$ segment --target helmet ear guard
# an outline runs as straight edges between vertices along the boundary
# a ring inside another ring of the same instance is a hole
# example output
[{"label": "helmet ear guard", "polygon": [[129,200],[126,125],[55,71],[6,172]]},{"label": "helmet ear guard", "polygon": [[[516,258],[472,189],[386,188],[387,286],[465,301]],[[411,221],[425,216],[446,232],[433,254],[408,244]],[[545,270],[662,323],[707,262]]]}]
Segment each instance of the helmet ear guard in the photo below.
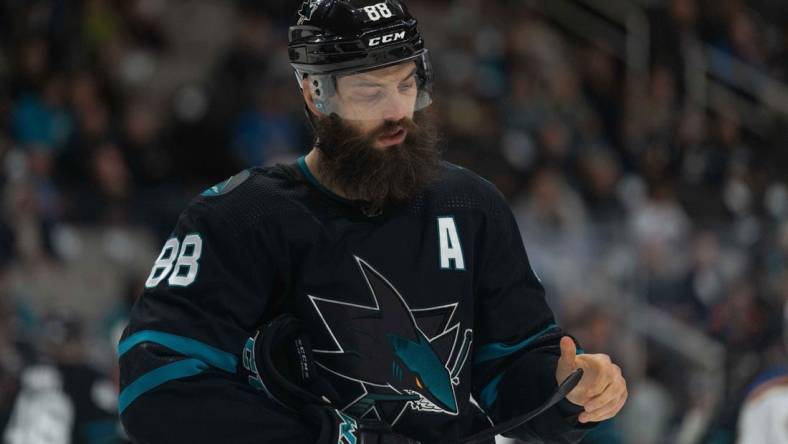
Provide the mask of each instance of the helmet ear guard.
[{"label": "helmet ear guard", "polygon": [[322,114],[329,114],[329,108],[326,102],[328,99],[334,96],[336,91],[333,79],[330,81],[319,76],[311,76],[309,83],[312,94],[312,97],[316,107]]},{"label": "helmet ear guard", "polygon": [[[303,91],[304,86],[302,81],[308,80],[309,89],[311,93],[313,102],[320,113],[325,114],[330,114],[326,101],[335,95],[336,91],[336,86],[333,78],[329,83],[325,77],[311,74],[296,69],[294,72],[299,83],[299,88]],[[309,116],[310,110],[306,107],[307,116]]]}]

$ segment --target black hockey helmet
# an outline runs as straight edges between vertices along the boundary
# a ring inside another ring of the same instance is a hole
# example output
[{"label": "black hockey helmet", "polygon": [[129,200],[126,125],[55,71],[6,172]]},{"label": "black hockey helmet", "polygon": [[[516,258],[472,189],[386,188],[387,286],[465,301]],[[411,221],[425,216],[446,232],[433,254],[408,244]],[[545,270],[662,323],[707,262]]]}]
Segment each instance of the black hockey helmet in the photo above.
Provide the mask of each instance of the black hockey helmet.
[{"label": "black hockey helmet", "polygon": [[[338,113],[340,108],[331,103],[336,91],[338,78],[375,70],[411,61],[415,64],[416,97],[414,112],[431,104],[432,71],[427,51],[417,25],[417,20],[411,16],[402,0],[305,0],[298,13],[299,17],[298,23],[290,28],[288,49],[290,61],[300,87],[304,78],[309,78],[314,98],[319,110],[325,114]],[[370,118],[376,118],[373,112]]]}]

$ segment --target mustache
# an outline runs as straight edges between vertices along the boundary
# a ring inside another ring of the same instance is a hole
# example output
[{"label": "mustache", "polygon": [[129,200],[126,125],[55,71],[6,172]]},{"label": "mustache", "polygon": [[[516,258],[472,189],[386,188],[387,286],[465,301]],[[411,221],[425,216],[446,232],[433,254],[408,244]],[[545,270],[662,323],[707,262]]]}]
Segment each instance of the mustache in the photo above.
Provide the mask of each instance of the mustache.
[{"label": "mustache", "polygon": [[[400,128],[406,130],[408,134],[404,143],[408,143],[408,141],[412,141],[414,136],[423,128],[417,123],[413,119],[405,117],[397,121],[391,120],[385,121],[376,128],[365,134],[360,134],[348,131],[344,131],[343,135],[348,143],[365,144],[372,145],[379,138],[389,135],[396,130]],[[341,126],[338,116],[332,123],[337,126]]]},{"label": "mustache", "polygon": [[406,117],[398,121],[390,121],[392,120],[385,121],[380,125],[378,129],[372,131],[372,138],[377,138],[389,134],[395,130],[399,128],[403,128],[410,133],[418,129],[418,126],[415,121]]}]

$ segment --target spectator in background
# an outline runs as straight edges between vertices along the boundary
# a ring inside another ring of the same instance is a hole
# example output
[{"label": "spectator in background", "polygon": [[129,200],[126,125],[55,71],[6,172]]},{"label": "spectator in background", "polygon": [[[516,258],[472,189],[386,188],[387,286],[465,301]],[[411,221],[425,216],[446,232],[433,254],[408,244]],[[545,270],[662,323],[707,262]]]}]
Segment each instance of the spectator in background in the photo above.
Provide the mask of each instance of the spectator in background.
[{"label": "spectator in background", "polygon": [[25,368],[20,374],[20,389],[17,394],[4,435],[5,443],[21,443],[33,439],[48,443],[121,444],[122,440],[118,420],[116,416],[117,400],[114,385],[99,372],[88,365],[81,321],[69,313],[54,313],[45,318],[39,338],[41,355],[37,363]]},{"label": "spectator in background", "polygon": [[665,179],[676,165],[679,154],[673,142],[672,136],[677,117],[680,113],[678,93],[674,79],[667,66],[657,65],[652,70],[649,82],[644,89],[633,92],[628,105],[628,117],[625,130],[628,147],[628,159],[636,170],[650,180],[658,180]]},{"label": "spectator in background", "polygon": [[112,57],[112,51],[118,48],[120,42],[122,27],[122,19],[118,11],[112,6],[110,1],[106,0],[85,0],[82,15],[82,27],[83,43],[87,48],[93,58],[101,60],[108,60],[107,57]]},{"label": "spectator in background", "polygon": [[745,5],[740,2],[728,1],[726,18],[727,26],[726,32],[722,40],[718,44],[722,49],[727,51],[741,60],[757,68],[763,68],[766,62],[765,45],[763,45],[763,39],[759,34],[758,26],[754,17],[745,9]]},{"label": "spectator in background", "polygon": [[544,167],[536,172],[531,182],[527,195],[524,199],[513,204],[513,212],[519,223],[523,238],[529,249],[533,267],[547,288],[547,295],[560,304],[562,296],[574,294],[575,290],[582,287],[584,279],[582,270],[589,253],[586,210],[581,198],[567,183],[557,169],[550,167]]},{"label": "spectator in background", "polygon": [[672,183],[665,181],[654,184],[651,188],[649,198],[640,206],[634,208],[630,220],[633,239],[641,256],[639,260],[648,276],[647,298],[652,303],[669,309],[675,304],[686,304],[685,295],[682,291],[682,280],[687,272],[689,258],[683,247],[690,240],[692,225],[688,217],[678,201]]},{"label": "spectator in background", "polygon": [[667,71],[666,73],[674,84],[679,96],[683,96],[686,92],[685,78],[684,74],[689,54],[689,45],[698,35],[698,0],[668,0],[664,9],[656,9],[652,11],[650,23],[650,39],[652,59],[652,66],[663,66]]},{"label": "spectator in background", "polygon": [[120,3],[118,6],[122,19],[125,37],[129,40],[134,47],[140,48],[160,54],[167,48],[168,44],[167,38],[155,14],[157,13],[161,6],[156,6],[155,2],[151,2],[143,0],[128,0]]},{"label": "spectator in background", "polygon": [[579,161],[579,183],[580,192],[584,198],[591,219],[603,225],[618,226],[625,215],[625,209],[620,201],[617,193],[621,174],[621,166],[611,150],[604,146],[592,146],[582,152]]},{"label": "spectator in background", "polygon": [[159,187],[170,181],[176,165],[170,149],[163,144],[161,135],[162,127],[161,118],[156,110],[142,103],[130,103],[126,107],[122,117],[119,145],[131,177],[136,186],[145,189],[151,189]]},{"label": "spectator in background", "polygon": [[[25,362],[26,357],[23,353],[22,346],[19,342],[16,333],[17,325],[15,325],[6,275],[5,265],[0,261],[0,431],[5,430],[14,404],[14,400],[19,390],[19,375]],[[0,253],[0,258],[4,257]]]},{"label": "spectator in background", "polygon": [[131,202],[133,190],[133,183],[127,165],[119,148],[111,143],[101,144],[92,154],[92,158],[88,160],[91,168],[92,190],[91,195],[97,198],[96,207],[96,213],[92,215],[91,219],[110,225],[126,225],[130,220]]},{"label": "spectator in background", "polygon": [[19,40],[16,46],[15,61],[15,68],[10,82],[12,94],[15,99],[24,94],[31,94],[40,90],[50,74],[49,45],[45,37],[39,34],[33,34],[25,38]]},{"label": "spectator in background", "polygon": [[220,126],[228,128],[232,126],[239,113],[253,110],[260,102],[260,94],[270,94],[273,88],[267,88],[269,60],[274,49],[271,36],[273,31],[267,18],[261,14],[247,13],[242,15],[237,33],[231,47],[227,49],[214,76],[212,89],[214,93],[211,99],[213,117]]},{"label": "spectator in background", "polygon": [[18,98],[13,117],[13,136],[18,143],[27,149],[46,153],[50,157],[55,156],[64,148],[73,130],[73,122],[70,114],[66,107],[66,82],[62,77],[55,75],[45,80],[41,94],[32,91],[23,94]]},{"label": "spectator in background", "polygon": [[61,184],[70,189],[84,187],[84,179],[89,176],[89,168],[86,159],[90,158],[94,149],[109,140],[111,135],[109,108],[101,92],[101,88],[97,79],[91,72],[83,71],[71,77],[69,101],[75,115],[76,123],[76,128],[69,141],[67,148],[58,159],[58,171]]},{"label": "spectator in background", "polygon": [[624,92],[618,83],[620,76],[620,69],[612,55],[602,42],[592,42],[583,48],[579,55],[583,63],[583,70],[581,79],[584,95],[588,102],[589,106],[593,108],[593,114],[597,115],[601,125],[600,139],[620,151],[623,144],[621,123],[622,117],[622,107]]},{"label": "spectator in background", "polygon": [[5,206],[8,217],[8,226],[10,233],[6,236],[12,248],[11,257],[15,258],[20,262],[31,265],[41,265],[55,258],[52,248],[51,237],[52,220],[46,204],[54,204],[58,202],[47,199],[46,193],[38,193],[33,181],[20,181],[6,188],[5,199]]}]

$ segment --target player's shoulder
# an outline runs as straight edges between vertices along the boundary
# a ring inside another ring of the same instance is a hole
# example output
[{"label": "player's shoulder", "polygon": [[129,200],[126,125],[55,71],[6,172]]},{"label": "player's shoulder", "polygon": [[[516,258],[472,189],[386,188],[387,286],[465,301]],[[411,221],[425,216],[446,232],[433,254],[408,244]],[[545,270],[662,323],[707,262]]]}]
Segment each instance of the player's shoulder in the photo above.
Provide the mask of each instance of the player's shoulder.
[{"label": "player's shoulder", "polygon": [[434,193],[450,195],[477,196],[491,197],[499,194],[497,188],[489,181],[467,168],[445,161],[441,161],[439,176],[437,182],[436,180],[430,190]]},{"label": "player's shoulder", "polygon": [[776,389],[785,390],[788,386],[788,366],[783,365],[771,368],[757,375],[745,391],[745,398],[746,402],[752,402],[760,398],[766,394]]},{"label": "player's shoulder", "polygon": [[433,206],[443,209],[464,209],[488,211],[498,211],[507,205],[505,197],[490,181],[480,176],[471,170],[444,160],[441,164],[439,179],[428,189],[427,198]]},{"label": "player's shoulder", "polygon": [[286,164],[267,167],[257,167],[244,170],[206,189],[193,199],[185,210],[186,213],[193,213],[215,220],[219,219],[237,228],[259,225],[267,219],[284,215],[298,207],[291,196],[294,184],[292,172]]}]

